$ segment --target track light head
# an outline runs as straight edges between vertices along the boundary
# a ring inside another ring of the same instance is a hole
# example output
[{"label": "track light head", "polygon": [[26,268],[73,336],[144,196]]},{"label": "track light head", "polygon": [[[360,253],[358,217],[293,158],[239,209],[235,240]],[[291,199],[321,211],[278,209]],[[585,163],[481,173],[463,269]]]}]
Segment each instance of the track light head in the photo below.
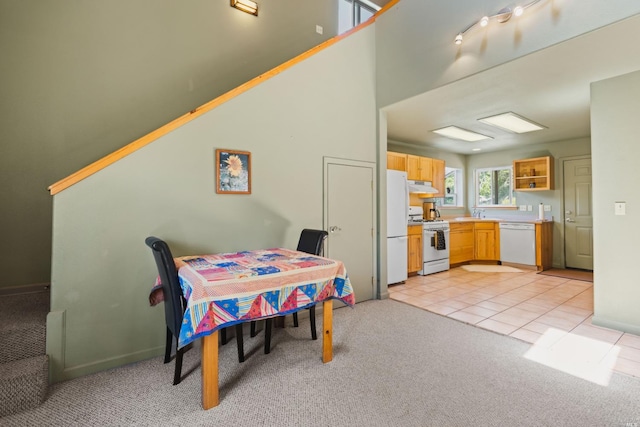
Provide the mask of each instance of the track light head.
[{"label": "track light head", "polygon": [[482,27],[486,27],[492,19],[501,23],[505,23],[510,20],[513,16],[518,17],[522,15],[526,9],[541,1],[542,0],[532,0],[523,5],[519,5],[513,8],[508,6],[501,9],[496,14],[483,16],[481,19],[471,24],[458,34],[455,39],[455,44],[459,45],[462,43],[463,37],[470,30],[477,25]]}]

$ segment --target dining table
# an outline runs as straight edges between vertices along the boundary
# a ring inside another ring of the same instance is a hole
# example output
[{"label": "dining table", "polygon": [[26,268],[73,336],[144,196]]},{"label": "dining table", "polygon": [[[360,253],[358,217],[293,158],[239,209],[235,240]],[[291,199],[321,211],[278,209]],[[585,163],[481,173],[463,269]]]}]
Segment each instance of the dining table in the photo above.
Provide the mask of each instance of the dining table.
[{"label": "dining table", "polygon": [[[290,314],[322,302],[322,362],[327,363],[333,359],[333,319],[333,300],[338,300],[351,307],[355,305],[355,295],[344,265],[341,261],[284,248],[273,248],[235,252],[178,257],[174,258],[179,280],[186,302],[186,307],[178,339],[179,349],[201,338],[202,405],[205,410],[219,405],[218,338],[219,330],[236,324]],[[161,288],[156,281],[152,294]]]}]

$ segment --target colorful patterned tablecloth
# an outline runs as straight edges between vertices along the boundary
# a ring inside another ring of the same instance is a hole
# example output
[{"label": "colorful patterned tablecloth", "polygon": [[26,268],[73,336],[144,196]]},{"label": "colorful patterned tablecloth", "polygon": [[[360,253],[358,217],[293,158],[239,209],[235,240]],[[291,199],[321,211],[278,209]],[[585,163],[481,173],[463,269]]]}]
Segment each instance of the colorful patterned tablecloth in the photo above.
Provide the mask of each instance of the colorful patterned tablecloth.
[{"label": "colorful patterned tablecloth", "polygon": [[179,278],[187,303],[179,338],[179,347],[183,347],[196,339],[209,334],[219,329],[239,323],[292,313],[328,299],[337,299],[352,307],[356,303],[353,289],[342,262],[287,249],[275,248],[271,249],[174,258]]}]

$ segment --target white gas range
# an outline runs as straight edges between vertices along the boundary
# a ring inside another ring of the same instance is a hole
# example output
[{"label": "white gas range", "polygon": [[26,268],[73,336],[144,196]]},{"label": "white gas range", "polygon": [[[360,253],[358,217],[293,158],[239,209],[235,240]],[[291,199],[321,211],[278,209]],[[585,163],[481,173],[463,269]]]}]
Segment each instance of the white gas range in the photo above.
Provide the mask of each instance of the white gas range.
[{"label": "white gas range", "polygon": [[416,206],[409,206],[408,219],[408,225],[422,225],[423,231],[422,242],[423,240],[423,249],[422,254],[423,268],[417,272],[420,275],[426,275],[448,270],[450,269],[449,256],[450,252],[449,245],[449,241],[450,229],[448,221],[438,219],[434,220],[424,220],[424,215],[423,208]]},{"label": "white gas range", "polygon": [[450,228],[448,221],[440,220],[424,220],[423,225],[423,269],[417,272],[421,275],[426,275],[443,271],[449,270],[450,266],[449,257],[450,252],[449,243]]}]

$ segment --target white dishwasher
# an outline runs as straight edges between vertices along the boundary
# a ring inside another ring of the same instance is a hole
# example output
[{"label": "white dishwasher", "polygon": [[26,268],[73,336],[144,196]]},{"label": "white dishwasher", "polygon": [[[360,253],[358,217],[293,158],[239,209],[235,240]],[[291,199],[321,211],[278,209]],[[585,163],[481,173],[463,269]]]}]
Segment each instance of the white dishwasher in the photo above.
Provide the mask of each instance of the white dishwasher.
[{"label": "white dishwasher", "polygon": [[535,225],[526,223],[516,223],[502,222],[499,224],[500,232],[500,258],[501,262],[516,263],[526,265],[536,265],[536,256]]}]

